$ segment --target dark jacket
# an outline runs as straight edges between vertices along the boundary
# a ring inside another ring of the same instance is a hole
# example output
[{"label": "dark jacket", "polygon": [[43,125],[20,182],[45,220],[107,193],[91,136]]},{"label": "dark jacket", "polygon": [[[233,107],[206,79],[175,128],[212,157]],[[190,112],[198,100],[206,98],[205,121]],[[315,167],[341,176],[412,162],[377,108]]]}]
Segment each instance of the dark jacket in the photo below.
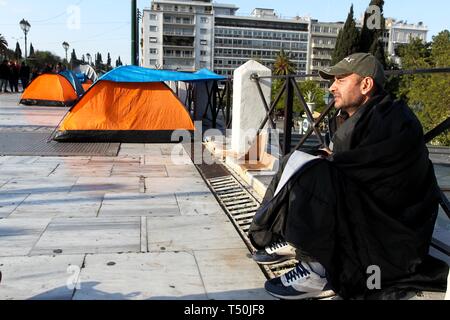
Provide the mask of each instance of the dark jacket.
[{"label": "dark jacket", "polygon": [[26,66],[21,66],[20,71],[20,78],[22,78],[29,79],[30,75],[30,67],[25,65]]},{"label": "dark jacket", "polygon": [[9,79],[11,75],[11,71],[8,65],[3,63],[1,64],[0,65],[0,79]]},{"label": "dark jacket", "polygon": [[[327,277],[334,290],[346,299],[367,292],[368,266],[380,267],[382,284],[386,286],[416,273],[421,264],[426,259],[438,210],[438,188],[433,168],[424,142],[421,124],[404,102],[391,100],[389,96],[382,95],[373,98],[361,108],[350,130],[344,133],[346,126],[339,127],[334,138],[336,152],[332,157],[313,161],[294,175],[280,193],[275,198],[273,195],[282,170],[277,175],[271,183],[261,207],[256,214],[249,231],[249,237],[255,247],[260,248],[281,237],[318,260],[327,269]],[[284,158],[281,168],[287,163]]]}]

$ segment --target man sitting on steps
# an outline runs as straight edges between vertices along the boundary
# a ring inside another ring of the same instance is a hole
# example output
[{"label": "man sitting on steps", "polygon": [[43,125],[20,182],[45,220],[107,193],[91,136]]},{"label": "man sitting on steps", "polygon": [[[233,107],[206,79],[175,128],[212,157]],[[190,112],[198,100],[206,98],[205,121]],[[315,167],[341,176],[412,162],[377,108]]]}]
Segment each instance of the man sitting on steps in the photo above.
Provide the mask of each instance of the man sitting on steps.
[{"label": "man sitting on steps", "polygon": [[335,81],[330,89],[342,123],[334,134],[326,157],[315,157],[296,151],[282,159],[280,169],[270,185],[260,208],[254,218],[249,231],[250,240],[258,250],[253,257],[260,264],[276,263],[297,257],[298,262],[292,270],[281,276],[267,281],[264,288],[271,294],[282,299],[297,299],[325,297],[335,292],[345,299],[362,295],[367,297],[374,293],[368,285],[369,277],[373,275],[369,270],[377,270],[382,289],[402,284],[404,288],[414,286],[430,265],[440,268],[435,280],[424,284],[437,290],[445,290],[448,268],[427,255],[438,210],[439,191],[434,172],[423,138],[423,130],[419,121],[403,101],[395,101],[383,90],[385,79],[383,67],[373,55],[364,53],[356,53],[344,59],[334,66],[321,71],[321,77]]}]

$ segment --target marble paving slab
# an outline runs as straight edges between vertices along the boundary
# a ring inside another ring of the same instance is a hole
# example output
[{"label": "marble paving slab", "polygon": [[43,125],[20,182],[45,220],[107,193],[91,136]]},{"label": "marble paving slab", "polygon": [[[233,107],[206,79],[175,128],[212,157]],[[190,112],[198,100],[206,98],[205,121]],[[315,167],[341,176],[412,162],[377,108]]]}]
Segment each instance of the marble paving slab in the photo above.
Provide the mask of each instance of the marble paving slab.
[{"label": "marble paving slab", "polygon": [[180,210],[175,195],[171,194],[165,194],[161,195],[155,194],[154,195],[138,193],[118,193],[112,194],[109,193],[105,195],[99,214],[100,217],[109,216],[169,216],[176,216],[180,215]]},{"label": "marble paving slab", "polygon": [[185,216],[198,215],[225,215],[225,213],[211,192],[207,191],[202,192],[182,193],[176,194],[177,201],[180,209],[181,215]]},{"label": "marble paving slab", "polygon": [[146,193],[183,193],[204,192],[208,192],[209,190],[204,181],[200,178],[187,177],[181,178],[174,178],[169,177],[165,178],[146,178]]},{"label": "marble paving slab", "polygon": [[141,177],[139,176],[148,177],[167,177],[167,172],[165,166],[161,165],[150,165],[128,164],[115,164],[112,169],[112,172],[111,176],[126,176],[130,177],[134,176]]},{"label": "marble paving slab", "polygon": [[51,177],[41,178],[33,178],[35,177],[25,178],[22,177],[17,179],[12,179],[7,183],[0,188],[0,193],[13,193],[40,194],[44,194],[65,193],[69,192],[77,180],[77,178],[68,177],[66,178]]},{"label": "marble paving slab", "polygon": [[80,218],[70,219],[53,219],[46,230],[33,249],[31,255],[73,254],[90,253],[108,253],[131,252],[140,252],[140,218],[128,217],[130,218],[88,218],[84,219]]},{"label": "marble paving slab", "polygon": [[223,250],[202,250],[194,252],[206,290],[209,299],[220,300],[275,300],[264,289],[265,277],[255,262],[249,257],[249,253],[247,249],[225,249]]},{"label": "marble paving slab", "polygon": [[80,275],[80,284],[81,288],[77,290],[74,296],[74,300],[167,300],[179,299],[202,300],[206,299],[204,288],[194,256],[184,252],[172,253],[155,253],[111,255],[88,255],[85,262],[85,266]]},{"label": "marble paving slab", "polygon": [[212,215],[214,216],[189,216],[173,217],[147,218],[148,245],[149,251],[162,251],[160,250],[175,251],[203,250],[212,249],[241,249],[246,247],[232,224],[226,216],[221,217]]},{"label": "marble paving slab", "polygon": [[[35,194],[31,195],[16,208],[9,218],[90,218],[88,217],[94,218],[97,216],[103,197],[96,195],[85,195],[81,196],[76,194],[69,193],[65,194],[58,193],[56,194]],[[1,200],[2,195],[0,195]]]},{"label": "marble paving slab", "polygon": [[0,287],[0,300],[71,300],[81,267],[83,263],[84,255],[70,255],[66,256],[11,257],[4,258],[0,257],[0,268],[3,278]]},{"label": "marble paving slab", "polygon": [[98,193],[102,194],[109,193],[113,193],[134,192],[138,193],[140,190],[140,179],[137,177],[80,177],[75,184],[71,190],[71,193]]},{"label": "marble paving slab", "polygon": [[29,195],[27,194],[0,194],[0,218],[5,218],[9,216]]},{"label": "marble paving slab", "polygon": [[0,222],[0,257],[13,256],[24,256],[29,254],[35,244],[39,239],[50,222],[50,219],[2,219]]}]

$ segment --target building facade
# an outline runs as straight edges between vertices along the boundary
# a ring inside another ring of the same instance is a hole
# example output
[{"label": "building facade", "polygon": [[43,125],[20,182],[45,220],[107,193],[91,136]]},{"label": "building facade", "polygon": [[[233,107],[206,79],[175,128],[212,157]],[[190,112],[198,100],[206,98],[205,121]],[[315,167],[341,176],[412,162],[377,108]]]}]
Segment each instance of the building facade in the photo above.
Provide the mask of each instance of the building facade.
[{"label": "building facade", "polygon": [[403,21],[398,21],[392,18],[388,18],[386,21],[386,29],[388,32],[388,43],[386,49],[387,56],[397,62],[399,62],[396,53],[396,49],[401,45],[409,44],[413,38],[417,38],[425,42],[427,41],[428,28],[421,22],[414,24],[409,24]]},{"label": "building facade", "polygon": [[213,8],[211,0],[153,0],[150,9],[144,9],[141,33],[142,37],[141,42],[141,59],[140,64],[145,67],[163,69],[186,71],[193,71],[205,68],[212,69],[213,55],[213,39],[214,23]]},{"label": "building facade", "polygon": [[[318,75],[318,70],[331,66],[333,52],[336,45],[337,38],[340,30],[344,27],[344,22],[320,22],[316,20],[312,20],[311,27],[311,36],[310,47],[311,57],[310,74]],[[324,88],[328,87],[328,81],[320,81],[320,85]]]},{"label": "building facade", "polygon": [[309,40],[310,20],[305,18],[285,19],[279,18],[272,9],[255,8],[250,16],[243,17],[235,15],[237,8],[228,8],[225,13],[225,5],[222,5],[221,10],[216,12],[215,16],[214,39],[214,62],[213,67],[215,72],[222,75],[232,75],[233,71],[247,61],[253,59],[258,61],[267,67],[272,68],[277,56],[281,49],[288,53],[291,61],[294,63],[297,73],[307,73],[310,61],[309,46]]},{"label": "building facade", "polygon": [[[308,18],[297,17],[290,19],[278,17],[273,9],[255,8],[250,16],[239,16],[235,13],[240,9],[232,4],[224,4],[214,3],[210,0],[153,0],[150,8],[144,10],[141,32],[141,65],[146,67],[185,71],[192,71],[208,68],[222,75],[231,75],[235,69],[251,59],[257,60],[271,69],[278,53],[283,49],[289,56],[299,74],[318,74],[319,69],[330,66],[339,31],[343,28],[344,22],[322,22]],[[428,29],[423,23],[411,24],[387,17],[383,40],[387,57],[398,63],[395,52],[399,45],[406,44],[413,38],[419,38],[426,42]],[[326,89],[328,82],[322,81],[320,85]],[[356,25],[361,28],[361,20]]]}]

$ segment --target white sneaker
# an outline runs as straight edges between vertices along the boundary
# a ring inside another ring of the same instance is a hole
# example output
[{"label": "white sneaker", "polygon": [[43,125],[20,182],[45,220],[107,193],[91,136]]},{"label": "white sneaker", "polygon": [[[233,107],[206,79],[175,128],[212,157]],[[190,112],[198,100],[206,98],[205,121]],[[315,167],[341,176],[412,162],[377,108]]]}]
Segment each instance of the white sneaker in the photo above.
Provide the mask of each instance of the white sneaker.
[{"label": "white sneaker", "polygon": [[265,265],[279,263],[288,260],[296,258],[296,249],[285,241],[278,241],[260,250],[256,251],[253,255],[253,259],[259,264]]},{"label": "white sneaker", "polygon": [[323,298],[335,295],[334,291],[329,288],[326,277],[314,272],[310,265],[306,263],[299,262],[294,269],[276,278],[266,281],[265,288],[268,293],[278,298],[291,300],[298,299],[319,298]]}]

